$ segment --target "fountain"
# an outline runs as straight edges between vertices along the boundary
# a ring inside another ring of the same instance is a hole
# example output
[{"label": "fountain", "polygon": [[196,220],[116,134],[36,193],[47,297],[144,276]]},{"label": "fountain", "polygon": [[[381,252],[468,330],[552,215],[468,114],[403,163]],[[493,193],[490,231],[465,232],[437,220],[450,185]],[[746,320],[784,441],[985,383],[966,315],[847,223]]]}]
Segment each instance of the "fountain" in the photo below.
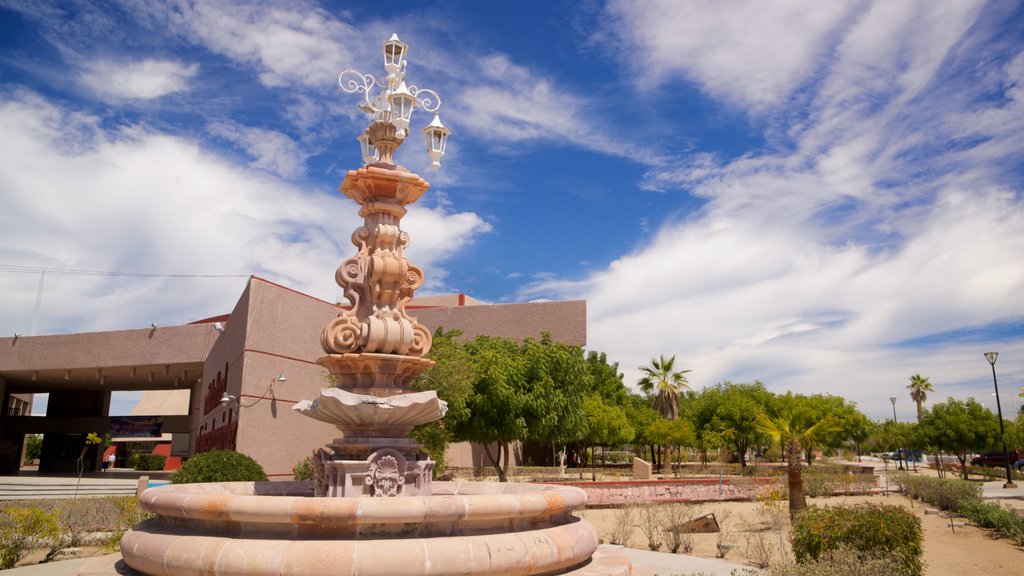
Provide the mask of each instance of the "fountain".
[{"label": "fountain", "polygon": [[[599,538],[593,526],[571,514],[585,505],[586,493],[575,487],[517,483],[473,482],[431,482],[432,461],[423,457],[421,447],[405,436],[414,426],[442,418],[447,406],[432,392],[412,393],[411,382],[434,363],[424,357],[431,347],[431,333],[406,313],[406,305],[423,281],[423,273],[403,256],[410,237],[398,226],[407,208],[429,188],[428,182],[393,162],[393,154],[408,134],[408,120],[414,106],[435,112],[434,120],[424,129],[431,161],[438,166],[449,134],[436,114],[441,101],[435,92],[404,84],[407,46],[393,36],[384,44],[385,80],[347,70],[338,79],[343,90],[365,96],[360,108],[371,115],[371,125],[360,138],[365,166],[348,172],[340,190],[360,205],[364,223],[351,235],[358,252],[339,266],[335,278],[352,305],[326,326],[320,340],[326,354],[318,360],[335,378],[338,387],[322,389],[318,398],[295,405],[298,412],[338,427],[342,437],[314,453],[317,474],[314,482],[248,482],[172,485],[149,489],[140,496],[140,506],[157,517],[134,526],[122,539],[121,554],[129,569],[148,575],[473,574],[530,575],[534,574],[629,575],[632,569],[626,556],[598,549]],[[369,94],[375,85],[383,89],[372,101]]]}]

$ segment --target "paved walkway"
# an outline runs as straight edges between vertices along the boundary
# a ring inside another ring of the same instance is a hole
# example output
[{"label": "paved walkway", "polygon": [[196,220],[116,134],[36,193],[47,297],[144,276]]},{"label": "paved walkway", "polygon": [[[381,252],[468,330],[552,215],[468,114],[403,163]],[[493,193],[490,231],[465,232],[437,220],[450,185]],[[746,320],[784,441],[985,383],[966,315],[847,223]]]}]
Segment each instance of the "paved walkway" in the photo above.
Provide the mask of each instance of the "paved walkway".
[{"label": "paved walkway", "polygon": [[[662,576],[690,574],[698,573],[707,576],[730,576],[733,570],[740,570],[751,567],[722,560],[633,549],[624,549],[618,546],[602,545],[602,547],[620,550],[629,557],[633,565],[633,576]],[[16,568],[0,572],[4,576],[103,576],[132,575],[136,573],[122,566],[118,569],[114,567],[120,559],[120,554],[111,554],[105,556],[62,561]]]}]

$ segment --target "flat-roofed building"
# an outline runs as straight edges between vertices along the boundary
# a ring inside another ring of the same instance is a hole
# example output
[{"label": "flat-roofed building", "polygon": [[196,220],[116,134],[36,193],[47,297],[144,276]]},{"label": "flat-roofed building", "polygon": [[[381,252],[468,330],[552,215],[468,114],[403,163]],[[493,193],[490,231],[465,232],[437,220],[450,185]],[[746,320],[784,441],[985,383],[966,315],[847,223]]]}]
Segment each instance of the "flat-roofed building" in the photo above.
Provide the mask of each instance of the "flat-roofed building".
[{"label": "flat-roofed building", "polygon": [[[339,306],[253,276],[230,314],[187,325],[107,332],[0,339],[0,388],[5,406],[12,406],[12,397],[25,398],[28,393],[50,393],[46,416],[11,415],[5,412],[0,418],[0,474],[18,471],[25,433],[45,433],[40,472],[73,471],[86,432],[110,433],[110,393],[118,390],[179,391],[146,394],[131,417],[114,419],[114,430],[135,429],[173,435],[171,455],[182,457],[216,448],[236,449],[257,459],[271,477],[288,477],[297,461],[340,435],[337,429],[294,412],[290,407],[300,400],[315,398],[327,382],[327,372],[315,362],[322,355],[320,332],[339,312]],[[586,344],[586,304],[580,301],[485,305],[464,295],[418,297],[408,307],[409,313],[432,331],[439,327],[462,330],[464,339],[486,334],[521,339],[549,331],[555,340],[577,345]],[[480,452],[460,445],[449,454],[454,465],[481,465]],[[147,406],[166,406],[165,393],[188,405],[180,414],[143,414]],[[87,453],[87,469],[97,470],[104,450],[100,447]],[[225,392],[236,399],[225,404],[220,401]],[[151,416],[159,428],[145,429]]]}]

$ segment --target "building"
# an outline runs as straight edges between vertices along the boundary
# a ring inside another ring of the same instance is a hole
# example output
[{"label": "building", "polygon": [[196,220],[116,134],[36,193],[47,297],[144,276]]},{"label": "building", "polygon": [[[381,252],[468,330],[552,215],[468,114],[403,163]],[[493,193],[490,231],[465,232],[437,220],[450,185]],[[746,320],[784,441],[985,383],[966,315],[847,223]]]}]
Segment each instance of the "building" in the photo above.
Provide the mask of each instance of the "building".
[{"label": "building", "polygon": [[[166,434],[171,434],[170,456],[182,457],[216,448],[232,448],[256,458],[271,477],[289,477],[294,463],[337,437],[339,431],[290,410],[299,400],[315,398],[327,382],[327,372],[315,362],[323,353],[319,342],[321,330],[339,313],[339,306],[253,276],[230,314],[186,325],[106,332],[30,337],[0,338],[0,391],[5,406],[22,408],[27,394],[50,393],[46,416],[4,413],[0,418],[0,473],[16,473],[21,462],[25,434],[44,434],[40,472],[73,472],[87,432],[110,433],[121,442],[148,440],[166,446]],[[586,306],[584,301],[485,305],[463,295],[418,298],[407,308],[426,328],[460,329],[468,339],[482,334],[520,339],[550,332],[556,340],[577,345],[586,343]],[[109,413],[111,392],[121,390],[175,391],[148,395],[140,404],[154,406],[187,400],[187,414],[140,414],[112,419]],[[448,455],[454,465],[483,465],[480,452],[460,445]],[[86,469],[98,470],[104,449],[100,447],[86,451]],[[226,404],[220,401],[225,393],[235,398]],[[160,395],[179,399],[162,401],[155,398]]]}]

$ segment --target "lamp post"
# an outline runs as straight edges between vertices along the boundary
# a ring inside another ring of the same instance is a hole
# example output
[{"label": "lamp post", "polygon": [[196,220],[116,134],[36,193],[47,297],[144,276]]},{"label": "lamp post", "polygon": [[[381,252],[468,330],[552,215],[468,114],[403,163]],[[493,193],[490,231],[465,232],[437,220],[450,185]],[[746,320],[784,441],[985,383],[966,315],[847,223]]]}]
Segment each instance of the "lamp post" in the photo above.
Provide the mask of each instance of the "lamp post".
[{"label": "lamp post", "polygon": [[[408,48],[394,33],[383,45],[383,58],[386,77],[380,78],[351,69],[344,70],[338,77],[339,86],[344,92],[363,94],[364,100],[357,108],[370,116],[371,122],[365,132],[357,138],[361,146],[364,165],[379,164],[394,166],[393,154],[409,134],[409,124],[413,110],[418,107],[434,114],[434,118],[422,131],[425,137],[432,168],[440,168],[440,160],[445,152],[447,138],[451,131],[441,123],[437,112],[441,105],[440,97],[435,91],[406,84],[405,77]],[[370,94],[376,87],[381,89],[374,97]]]},{"label": "lamp post", "polygon": [[998,352],[987,352],[983,355],[991,365],[997,405],[997,410],[999,421],[1000,433],[1000,437],[1004,454],[1006,475],[1007,481],[1002,487],[1009,489],[1015,489],[1017,486],[1012,479],[1011,465],[1009,459],[1009,454],[1006,445],[1003,419],[1001,411],[1001,404],[999,395],[995,369],[994,367],[998,357]]},{"label": "lamp post", "polygon": [[[897,398],[895,397],[890,397],[889,399],[892,405],[893,410],[894,432],[896,431],[895,426],[897,423],[897,419],[895,405]],[[899,470],[904,470],[902,456],[902,448],[898,446],[897,449],[897,459],[899,466]]]}]

